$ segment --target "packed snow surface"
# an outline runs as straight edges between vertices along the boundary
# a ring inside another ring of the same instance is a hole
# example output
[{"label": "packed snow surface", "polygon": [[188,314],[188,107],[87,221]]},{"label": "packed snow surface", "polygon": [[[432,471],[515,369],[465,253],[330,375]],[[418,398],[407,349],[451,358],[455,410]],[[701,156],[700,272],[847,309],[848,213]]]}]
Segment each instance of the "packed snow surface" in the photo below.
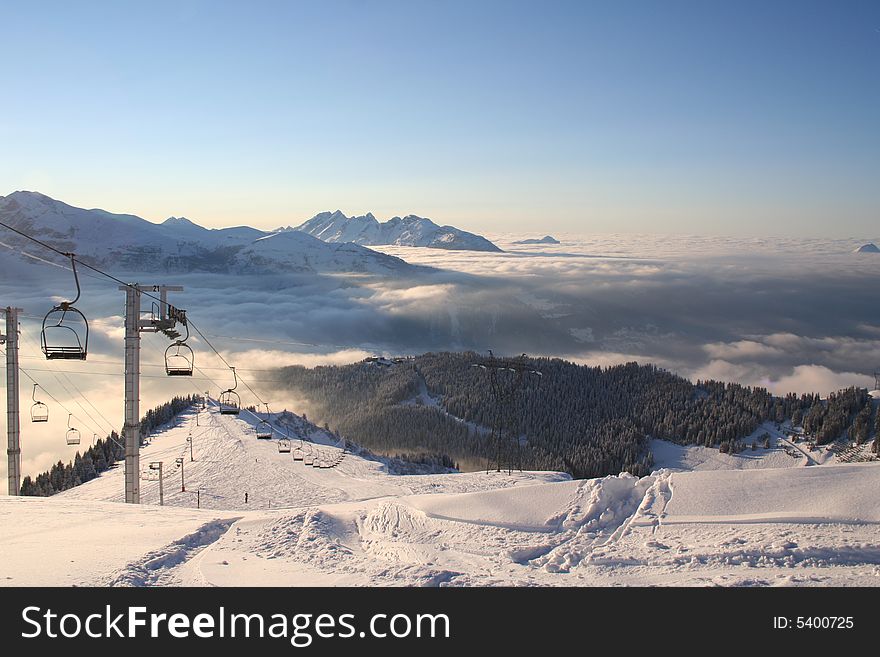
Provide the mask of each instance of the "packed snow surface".
[{"label": "packed snow surface", "polygon": [[[0,498],[0,512],[5,530],[0,538],[0,583],[8,585],[447,585],[880,585],[880,507],[876,503],[880,463],[843,464],[813,461],[786,453],[784,444],[711,462],[672,446],[664,456],[656,440],[651,449],[680,466],[694,463],[702,470],[660,469],[642,479],[625,474],[581,481],[553,472],[483,472],[464,474],[391,474],[388,464],[304,422],[271,416],[276,438],[258,441],[254,429],[259,418],[245,411],[239,416],[220,415],[213,405],[201,412],[191,411],[152,437],[142,449],[141,507],[122,504],[121,464],[88,483],[49,498]],[[164,462],[164,506],[159,507],[159,482],[145,466],[152,461]],[[333,468],[315,468],[293,458],[299,449]],[[292,452],[279,452],[279,437],[290,432]],[[735,469],[733,460],[741,458],[752,465]],[[183,474],[175,459],[183,458]]]}]

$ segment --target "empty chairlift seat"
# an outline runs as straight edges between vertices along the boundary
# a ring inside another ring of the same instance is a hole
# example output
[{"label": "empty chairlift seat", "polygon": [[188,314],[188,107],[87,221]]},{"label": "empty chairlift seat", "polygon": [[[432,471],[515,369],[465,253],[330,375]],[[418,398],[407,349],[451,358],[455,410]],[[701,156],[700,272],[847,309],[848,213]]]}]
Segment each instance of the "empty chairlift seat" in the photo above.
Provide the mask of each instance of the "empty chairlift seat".
[{"label": "empty chairlift seat", "polygon": [[51,309],[43,319],[41,335],[41,349],[48,360],[86,360],[88,348],[89,327],[85,316],[73,306],[80,299],[80,287],[75,266],[76,262],[74,257],[71,253],[70,258],[77,289],[77,294],[73,301],[63,301]]},{"label": "empty chairlift seat", "polygon": [[48,360],[86,360],[87,355],[89,330],[87,321],[81,312],[71,306],[65,307],[64,304],[55,307],[44,317],[41,335],[41,349]]},{"label": "empty chairlift seat", "polygon": [[[268,422],[270,415],[268,403],[263,403],[266,407],[266,416],[256,425],[255,430],[257,439],[271,439],[273,436],[273,430],[271,424]],[[288,445],[289,447],[289,440]]]},{"label": "empty chairlift seat", "polygon": [[67,446],[79,445],[81,441],[80,432],[75,428],[71,426],[70,422],[72,415],[71,413],[68,420],[68,429],[65,436]]},{"label": "empty chairlift seat", "polygon": [[237,376],[234,367],[230,367],[234,377],[234,385],[229,389],[221,393],[218,399],[218,403],[220,408],[220,413],[224,415],[237,415],[240,413],[241,401],[239,395],[234,391],[237,387]]},{"label": "empty chairlift seat", "polygon": [[192,348],[182,341],[178,341],[168,347],[165,353],[165,358],[166,374],[169,376],[193,376],[194,354]]},{"label": "empty chairlift seat", "polygon": [[280,439],[278,442],[278,453],[290,453],[291,451],[290,441],[286,439]]},{"label": "empty chairlift seat", "polygon": [[240,406],[241,404],[239,395],[231,389],[221,393],[218,399],[221,414],[226,415],[238,415],[240,412]]},{"label": "empty chairlift seat", "polygon": [[30,412],[32,422],[38,423],[47,422],[49,414],[48,406],[35,398],[36,389],[38,384],[34,384],[33,388],[32,397],[33,403]]},{"label": "empty chairlift seat", "polygon": [[269,440],[273,437],[273,433],[272,428],[270,424],[264,420],[261,420],[256,426],[255,430],[257,439],[265,440]]}]

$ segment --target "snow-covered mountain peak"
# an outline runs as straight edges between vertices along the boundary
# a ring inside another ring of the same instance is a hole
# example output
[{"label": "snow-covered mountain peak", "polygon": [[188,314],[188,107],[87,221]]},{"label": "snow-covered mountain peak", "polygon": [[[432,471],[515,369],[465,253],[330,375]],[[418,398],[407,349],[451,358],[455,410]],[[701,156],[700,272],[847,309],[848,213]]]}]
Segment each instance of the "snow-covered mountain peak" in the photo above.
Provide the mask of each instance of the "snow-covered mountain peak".
[{"label": "snow-covered mountain peak", "polygon": [[[196,271],[240,274],[297,272],[394,274],[412,267],[400,259],[364,248],[343,249],[300,232],[272,233],[245,226],[209,230],[183,217],[171,217],[158,225],[133,215],[115,214],[102,210],[77,208],[35,192],[15,192],[6,197],[0,197],[0,218],[3,222],[34,235],[64,251],[68,251],[117,271],[183,272]],[[5,239],[27,252],[33,248],[23,237],[3,235]],[[3,257],[17,257],[6,251]]]},{"label": "snow-covered mountain peak", "polygon": [[193,222],[185,217],[179,217],[171,216],[162,223],[162,225],[171,226],[198,226]]},{"label": "snow-covered mountain peak", "polygon": [[321,212],[294,229],[311,235],[326,242],[350,242],[367,246],[391,245],[440,248],[454,250],[498,251],[501,250],[484,237],[449,226],[439,226],[431,220],[411,214],[402,217],[396,216],[385,222],[381,222],[370,212],[360,216],[349,217],[337,210],[336,212]]}]

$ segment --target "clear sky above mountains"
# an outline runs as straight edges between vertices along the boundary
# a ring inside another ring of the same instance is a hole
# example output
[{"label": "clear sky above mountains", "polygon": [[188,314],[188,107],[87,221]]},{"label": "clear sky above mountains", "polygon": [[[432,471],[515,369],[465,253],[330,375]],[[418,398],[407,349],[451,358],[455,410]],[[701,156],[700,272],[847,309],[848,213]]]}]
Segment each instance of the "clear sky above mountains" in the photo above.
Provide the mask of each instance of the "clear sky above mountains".
[{"label": "clear sky above mountains", "polygon": [[873,2],[421,2],[51,2],[1,3],[5,25],[0,54],[4,102],[0,103],[0,195],[19,189],[34,189],[79,206],[135,213],[153,220],[183,214],[211,227],[245,223],[265,228],[299,223],[323,209],[340,209],[350,215],[373,211],[380,219],[413,213],[474,231],[623,231],[874,236],[880,197],[880,4]]}]

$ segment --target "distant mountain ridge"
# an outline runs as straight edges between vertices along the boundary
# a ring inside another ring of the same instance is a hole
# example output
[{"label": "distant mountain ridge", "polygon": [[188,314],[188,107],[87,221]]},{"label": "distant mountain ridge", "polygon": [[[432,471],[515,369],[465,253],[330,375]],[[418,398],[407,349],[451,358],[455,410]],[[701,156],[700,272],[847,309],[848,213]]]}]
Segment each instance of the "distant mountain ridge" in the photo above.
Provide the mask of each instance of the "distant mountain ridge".
[{"label": "distant mountain ridge", "polygon": [[880,253],[880,249],[875,244],[871,243],[866,243],[855,250],[855,253]]},{"label": "distant mountain ridge", "polygon": [[322,212],[297,227],[280,228],[279,232],[300,231],[327,242],[334,243],[350,242],[366,246],[404,246],[436,248],[450,250],[465,250],[498,252],[502,250],[484,237],[449,226],[440,226],[429,219],[412,215],[401,217],[397,216],[385,222],[381,222],[371,213],[359,216],[348,217],[339,210],[333,212]]},{"label": "distant mountain ridge", "polygon": [[[182,217],[170,217],[159,225],[133,215],[111,213],[103,210],[77,208],[37,192],[17,191],[0,198],[0,220],[64,251],[72,252],[92,263],[127,271],[202,272],[245,274],[289,273],[365,273],[392,275],[417,269],[399,258],[377,252],[356,244],[330,244],[300,232],[269,232],[246,226],[210,230]],[[37,255],[39,247],[11,232],[0,229],[4,243]],[[51,254],[39,253],[41,257],[52,258]]]},{"label": "distant mountain ridge", "polygon": [[560,244],[560,241],[550,235],[546,235],[542,238],[531,238],[518,241],[514,242],[514,244],[522,245],[543,244]]}]

